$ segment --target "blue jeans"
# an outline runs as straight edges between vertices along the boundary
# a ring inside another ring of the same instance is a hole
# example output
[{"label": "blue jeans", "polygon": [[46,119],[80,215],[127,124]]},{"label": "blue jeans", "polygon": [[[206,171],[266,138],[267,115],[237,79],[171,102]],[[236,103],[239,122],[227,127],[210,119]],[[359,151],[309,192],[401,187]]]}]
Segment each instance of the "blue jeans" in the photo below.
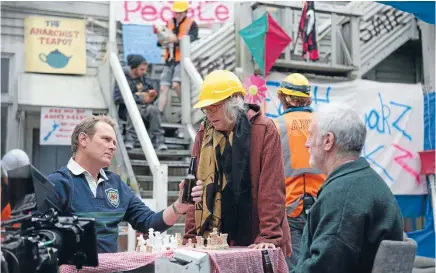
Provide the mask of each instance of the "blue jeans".
[{"label": "blue jeans", "polygon": [[306,223],[306,216],[303,211],[299,216],[294,218],[288,217],[288,222],[290,230],[291,236],[292,251],[292,255],[290,257],[286,257],[286,262],[288,266],[289,272],[291,272],[294,267],[297,263],[300,254],[301,240],[303,232],[304,227]]}]

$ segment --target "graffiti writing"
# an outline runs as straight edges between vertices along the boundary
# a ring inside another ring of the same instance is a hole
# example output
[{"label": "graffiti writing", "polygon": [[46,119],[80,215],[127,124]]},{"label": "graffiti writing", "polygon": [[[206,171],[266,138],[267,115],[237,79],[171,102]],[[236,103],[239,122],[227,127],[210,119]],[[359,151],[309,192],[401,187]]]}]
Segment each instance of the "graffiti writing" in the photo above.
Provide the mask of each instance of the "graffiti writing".
[{"label": "graffiti writing", "polygon": [[232,70],[233,69],[229,69],[233,67],[235,63],[235,59],[233,55],[229,53],[224,55],[213,60],[210,59],[210,57],[199,58],[195,60],[194,61],[194,65],[197,69],[197,70],[203,78],[210,73],[215,70],[222,69]]},{"label": "graffiti writing", "polygon": [[315,104],[324,103],[330,103],[330,96],[331,86],[327,87],[326,93],[324,98],[320,98],[318,92],[318,86],[314,86],[313,90],[313,94],[312,99]]},{"label": "graffiti writing", "polygon": [[374,38],[386,33],[388,33],[395,29],[398,26],[404,26],[405,24],[404,22],[400,22],[399,19],[404,13],[396,9],[391,8],[383,12],[379,12],[372,17],[363,24],[361,24],[365,26],[361,31],[361,36],[360,40],[365,44],[369,42]]},{"label": "graffiti writing", "polygon": [[404,153],[400,155],[395,157],[394,160],[397,164],[401,166],[404,170],[413,176],[418,184],[420,184],[421,183],[419,175],[419,173],[407,164],[406,161],[408,161],[414,157],[411,151],[409,151],[404,148],[403,148],[396,144],[392,144],[392,146],[402,152]]},{"label": "graffiti writing", "polygon": [[[369,130],[375,130],[381,134],[387,134],[391,135],[391,126],[395,129],[399,131],[404,137],[410,141],[412,141],[411,135],[404,129],[403,129],[399,123],[405,119],[405,115],[413,108],[411,106],[399,103],[394,101],[390,101],[389,104],[385,104],[380,93],[378,93],[380,105],[380,109],[377,110],[375,109],[370,110],[368,114],[365,114],[365,122]],[[390,107],[403,111],[397,116],[391,117],[392,112]]]},{"label": "graffiti writing", "polygon": [[[412,167],[408,163],[415,159],[413,153],[405,148],[397,144],[393,143],[388,147],[393,147],[397,151],[402,152],[397,155],[393,155],[394,162],[403,170],[412,176],[415,180],[417,184],[421,184],[419,172]],[[371,163],[375,168],[380,169],[389,181],[394,182],[394,178],[392,176],[385,167],[374,158],[376,157],[380,158],[380,155],[386,153],[386,149],[389,148],[384,145],[380,145],[368,153],[366,149],[367,149],[365,144],[362,151],[362,156],[367,159],[367,161]]]},{"label": "graffiti writing", "polygon": [[385,146],[383,145],[381,145],[376,148],[369,153],[366,152],[366,144],[363,148],[362,152],[362,156],[369,162],[373,164],[373,165],[381,170],[390,181],[391,182],[395,181],[394,180],[392,176],[389,173],[386,168],[385,168],[379,163],[374,159],[375,154],[381,150],[383,150]]}]

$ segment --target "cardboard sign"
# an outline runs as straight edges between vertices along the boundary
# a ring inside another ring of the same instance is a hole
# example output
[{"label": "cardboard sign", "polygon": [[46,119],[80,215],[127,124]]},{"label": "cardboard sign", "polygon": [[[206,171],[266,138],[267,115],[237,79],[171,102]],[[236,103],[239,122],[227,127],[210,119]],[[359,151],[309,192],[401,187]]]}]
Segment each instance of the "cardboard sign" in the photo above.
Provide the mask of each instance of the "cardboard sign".
[{"label": "cardboard sign", "polygon": [[92,110],[86,109],[60,108],[52,107],[42,107],[41,110],[40,141],[40,145],[71,145],[71,138],[74,128],[83,120],[92,115]]},{"label": "cardboard sign", "polygon": [[[123,24],[136,24],[151,25],[156,24],[165,25],[174,15],[171,9],[174,1],[158,1],[154,2],[138,1],[115,1],[114,3],[116,12],[116,20],[121,22]],[[195,20],[197,24],[225,23],[233,18],[233,2],[201,1],[190,1],[187,16]]]},{"label": "cardboard sign", "polygon": [[65,74],[86,74],[86,43],[85,20],[69,19],[55,17],[51,18],[47,17],[26,17],[24,21],[25,57],[25,72],[31,72]]}]

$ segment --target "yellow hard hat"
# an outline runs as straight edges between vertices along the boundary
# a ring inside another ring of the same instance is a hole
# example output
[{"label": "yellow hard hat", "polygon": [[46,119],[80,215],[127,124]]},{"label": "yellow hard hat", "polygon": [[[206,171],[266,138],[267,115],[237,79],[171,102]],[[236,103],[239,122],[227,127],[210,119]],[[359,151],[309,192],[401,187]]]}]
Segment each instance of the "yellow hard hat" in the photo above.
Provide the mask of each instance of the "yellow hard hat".
[{"label": "yellow hard hat", "polygon": [[203,83],[201,87],[199,99],[198,103],[194,105],[194,108],[202,108],[220,102],[237,93],[246,94],[246,92],[239,78],[233,73],[229,71],[225,70],[215,70],[206,76]]},{"label": "yellow hard hat", "polygon": [[311,95],[311,87],[307,78],[301,74],[297,73],[292,73],[283,80],[277,92],[278,94],[283,93],[287,95],[289,95],[301,97],[310,97]]},{"label": "yellow hard hat", "polygon": [[189,8],[189,4],[188,1],[174,1],[174,2],[171,9],[174,12],[184,12]]}]

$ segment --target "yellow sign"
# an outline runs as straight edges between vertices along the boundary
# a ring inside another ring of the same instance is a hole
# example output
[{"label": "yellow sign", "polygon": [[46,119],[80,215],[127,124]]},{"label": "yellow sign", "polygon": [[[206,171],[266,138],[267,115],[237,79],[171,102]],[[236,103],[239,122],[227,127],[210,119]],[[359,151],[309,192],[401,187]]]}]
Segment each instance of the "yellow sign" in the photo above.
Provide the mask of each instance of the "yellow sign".
[{"label": "yellow sign", "polygon": [[85,21],[76,19],[37,17],[25,17],[25,72],[32,72],[62,74],[86,74],[86,46]]}]

